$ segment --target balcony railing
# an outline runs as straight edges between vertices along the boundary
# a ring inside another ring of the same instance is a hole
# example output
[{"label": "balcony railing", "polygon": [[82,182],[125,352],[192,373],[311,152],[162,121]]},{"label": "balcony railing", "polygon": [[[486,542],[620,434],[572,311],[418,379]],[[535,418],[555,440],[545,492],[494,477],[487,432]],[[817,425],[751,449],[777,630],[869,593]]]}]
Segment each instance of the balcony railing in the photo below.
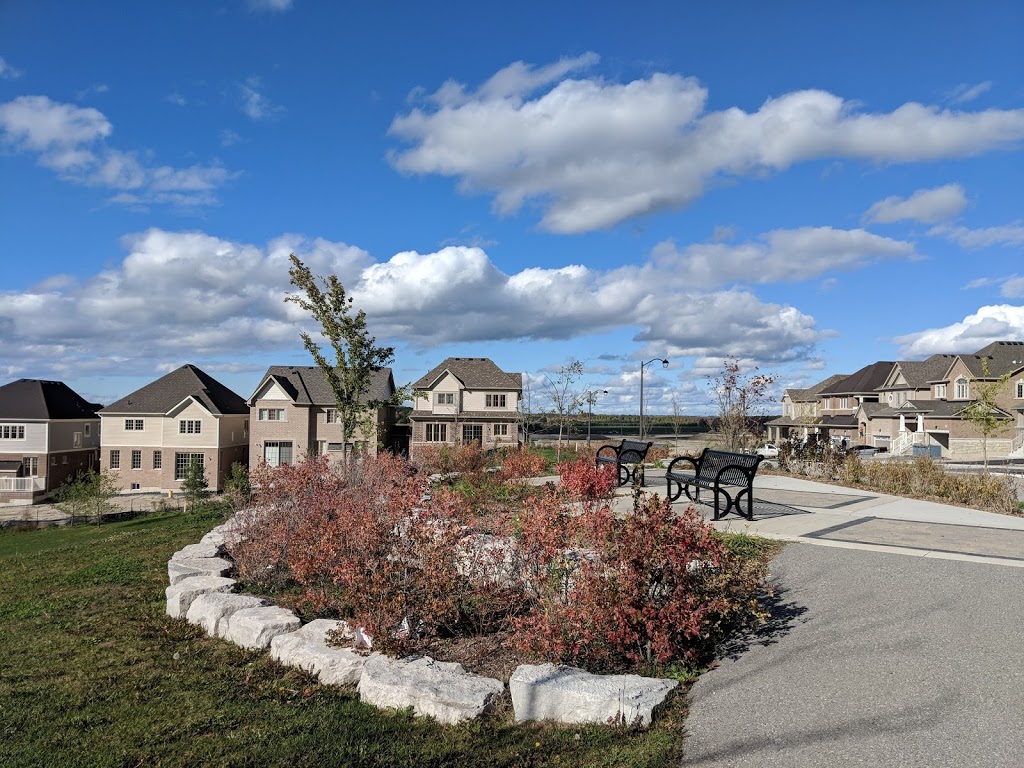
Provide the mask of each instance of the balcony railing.
[{"label": "balcony railing", "polygon": [[892,440],[889,450],[890,455],[904,455],[912,445],[922,443],[924,435],[922,433],[914,431],[906,431],[900,433],[896,438]]},{"label": "balcony railing", "polygon": [[44,490],[44,478],[38,477],[17,477],[9,478],[0,478],[0,493],[26,493]]},{"label": "balcony railing", "polygon": [[1010,453],[1012,454],[1024,449],[1024,429],[1018,429],[1016,436],[1012,440]]}]

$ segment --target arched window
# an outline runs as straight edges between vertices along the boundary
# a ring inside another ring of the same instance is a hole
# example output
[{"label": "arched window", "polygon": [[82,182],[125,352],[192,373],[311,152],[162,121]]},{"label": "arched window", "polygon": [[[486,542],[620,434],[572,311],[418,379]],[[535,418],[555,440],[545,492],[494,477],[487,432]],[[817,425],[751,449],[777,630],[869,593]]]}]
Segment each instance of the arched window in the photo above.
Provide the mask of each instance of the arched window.
[{"label": "arched window", "polygon": [[955,383],[956,399],[967,399],[969,396],[969,388],[967,379],[964,377],[959,377]]}]

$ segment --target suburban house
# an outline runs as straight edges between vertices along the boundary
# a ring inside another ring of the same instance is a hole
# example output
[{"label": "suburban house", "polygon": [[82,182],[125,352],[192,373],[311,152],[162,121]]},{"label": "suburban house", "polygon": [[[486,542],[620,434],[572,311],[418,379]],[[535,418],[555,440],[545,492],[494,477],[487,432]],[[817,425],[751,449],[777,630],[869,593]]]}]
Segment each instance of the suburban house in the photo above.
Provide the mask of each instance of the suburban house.
[{"label": "suburban house", "polygon": [[848,374],[834,374],[809,388],[801,389],[790,388],[785,390],[782,398],[783,412],[782,416],[767,422],[768,440],[775,442],[785,439],[796,439],[803,440],[816,431],[819,420],[819,393],[825,388],[845,378]]},{"label": "suburban house", "polygon": [[248,464],[249,426],[249,408],[241,397],[194,365],[184,365],[99,411],[101,423],[101,467],[116,475],[123,491],[174,491],[179,489],[191,461],[200,461],[211,490],[221,491],[233,463]]},{"label": "suburban house", "polygon": [[[334,394],[321,369],[314,366],[271,366],[247,402],[250,414],[250,455],[254,461],[261,460],[272,466],[292,463],[307,455],[325,455],[335,460],[342,460],[344,455],[343,440],[359,451],[375,455],[380,447],[393,447],[394,430],[397,419],[397,408],[392,405],[380,406],[371,415],[372,425],[368,431],[362,429],[353,436],[343,436],[338,418]],[[391,368],[381,368],[372,374],[369,386],[360,399],[365,402],[381,402],[390,400],[396,391]]]},{"label": "suburban house", "polygon": [[36,502],[46,497],[78,473],[99,469],[100,419],[97,414],[100,405],[87,402],[63,382],[28,379],[21,379],[0,387],[0,502]]},{"label": "suburban house", "polygon": [[410,442],[410,457],[415,460],[417,451],[426,447],[477,441],[485,449],[519,445],[518,406],[522,391],[522,373],[505,373],[489,358],[471,358],[449,357],[413,384],[413,410],[410,415],[412,434]]},{"label": "suburban house", "polygon": [[972,390],[977,382],[996,381],[1006,374],[1009,378],[996,398],[996,415],[1006,423],[987,439],[988,456],[1024,458],[1024,341],[997,341],[970,355],[936,354],[922,361],[877,362],[826,386],[818,386],[815,405],[808,404],[802,390],[786,391],[793,408],[800,402],[804,415],[798,418],[786,411],[788,398],[784,395],[784,415],[767,424],[771,439],[802,437],[812,433],[837,441],[847,436],[851,444],[866,444],[887,449],[893,456],[926,453],[936,456],[978,460],[985,451],[980,430],[962,415],[966,406],[976,399]]}]

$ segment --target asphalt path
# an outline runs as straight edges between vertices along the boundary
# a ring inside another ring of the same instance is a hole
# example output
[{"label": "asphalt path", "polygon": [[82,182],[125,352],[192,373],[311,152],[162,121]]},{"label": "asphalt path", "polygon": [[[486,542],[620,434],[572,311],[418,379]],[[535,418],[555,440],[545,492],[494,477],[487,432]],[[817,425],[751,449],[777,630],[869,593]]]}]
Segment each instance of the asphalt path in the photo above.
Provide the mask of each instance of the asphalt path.
[{"label": "asphalt path", "polygon": [[934,560],[852,549],[834,549],[798,543],[788,545],[772,563],[773,580],[781,587],[772,601],[773,617],[766,631],[731,646],[717,668],[702,676],[691,690],[683,766],[819,768],[823,766],[880,766],[1022,768],[1024,758],[1024,570],[957,560]]}]

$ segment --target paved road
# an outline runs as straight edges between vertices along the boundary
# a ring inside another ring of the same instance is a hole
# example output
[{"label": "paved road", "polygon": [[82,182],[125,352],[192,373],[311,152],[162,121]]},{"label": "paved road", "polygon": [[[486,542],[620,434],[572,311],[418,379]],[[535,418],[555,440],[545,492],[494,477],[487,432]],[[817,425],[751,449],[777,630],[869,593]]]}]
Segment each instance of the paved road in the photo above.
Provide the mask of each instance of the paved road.
[{"label": "paved road", "polygon": [[1024,755],[1024,570],[958,560],[935,560],[853,549],[837,549],[797,543],[787,546],[773,564],[773,575],[783,590],[776,600],[776,631],[734,654],[697,682],[692,691],[683,765],[734,768],[850,766],[1021,768]]}]

